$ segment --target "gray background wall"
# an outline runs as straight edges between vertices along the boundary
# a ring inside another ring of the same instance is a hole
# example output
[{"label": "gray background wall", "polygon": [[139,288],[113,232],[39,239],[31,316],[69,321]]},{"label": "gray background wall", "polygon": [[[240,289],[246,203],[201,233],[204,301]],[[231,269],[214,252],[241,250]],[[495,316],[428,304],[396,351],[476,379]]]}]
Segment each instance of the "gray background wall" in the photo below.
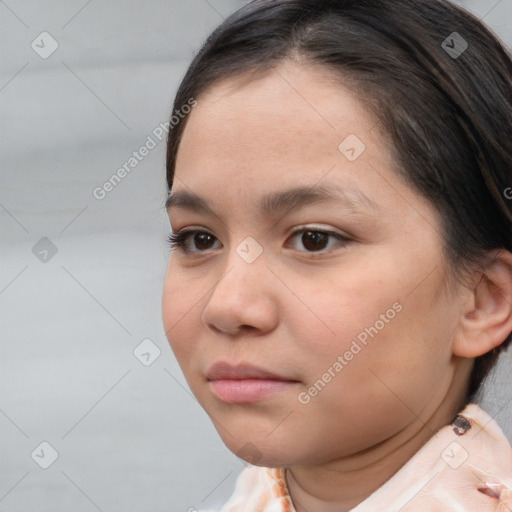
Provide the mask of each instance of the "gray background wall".
[{"label": "gray background wall", "polygon": [[[0,38],[2,51],[0,85],[1,151],[0,223],[1,257],[0,271],[1,359],[0,386],[0,512],[184,511],[220,505],[228,498],[244,463],[226,449],[205,413],[192,396],[165,338],[161,321],[161,291],[167,263],[166,234],[169,226],[162,205],[165,198],[164,143],[159,142],[104,199],[96,199],[92,193],[131,157],[169,115],[173,95],[193,54],[207,34],[242,2],[235,0],[68,1],[0,0]],[[505,355],[483,403],[512,439],[511,355]],[[512,0],[476,0],[463,2],[512,46]],[[55,43],[40,33],[47,31],[58,44],[57,50],[45,59]],[[151,353],[138,359],[133,352],[146,339],[140,352]]]}]

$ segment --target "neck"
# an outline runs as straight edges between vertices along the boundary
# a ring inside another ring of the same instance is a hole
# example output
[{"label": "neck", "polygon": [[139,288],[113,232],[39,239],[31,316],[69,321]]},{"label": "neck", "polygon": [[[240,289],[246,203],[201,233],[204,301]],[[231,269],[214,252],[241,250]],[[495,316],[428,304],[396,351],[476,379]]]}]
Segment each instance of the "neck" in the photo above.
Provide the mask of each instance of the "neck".
[{"label": "neck", "polygon": [[297,512],[348,512],[362,502],[387,481],[442,427],[447,426],[460,410],[461,404],[459,397],[451,398],[445,397],[426,420],[417,418],[396,434],[380,443],[367,449],[363,452],[315,466],[294,466],[287,468],[286,475],[289,492]]}]

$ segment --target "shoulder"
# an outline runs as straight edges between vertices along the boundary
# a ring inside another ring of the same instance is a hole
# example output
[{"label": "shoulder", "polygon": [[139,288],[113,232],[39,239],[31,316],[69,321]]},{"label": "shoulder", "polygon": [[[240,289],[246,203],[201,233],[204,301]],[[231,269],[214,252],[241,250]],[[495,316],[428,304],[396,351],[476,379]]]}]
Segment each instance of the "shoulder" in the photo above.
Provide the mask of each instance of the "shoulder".
[{"label": "shoulder", "polygon": [[405,512],[429,512],[433,510],[442,510],[446,512],[459,512],[460,510],[480,512],[512,511],[512,447],[494,419],[476,404],[470,404],[455,418],[453,423],[441,429],[387,482],[365,501],[355,508],[353,512],[370,512],[377,503],[385,506],[384,510],[401,510]]},{"label": "shoulder", "polygon": [[242,471],[239,475],[236,482],[234,492],[226,504],[219,511],[209,510],[201,510],[197,512],[253,512],[256,510],[281,510],[280,506],[285,503],[288,504],[288,510],[294,510],[290,507],[291,501],[288,494],[284,477],[284,469],[271,468],[248,465]]}]

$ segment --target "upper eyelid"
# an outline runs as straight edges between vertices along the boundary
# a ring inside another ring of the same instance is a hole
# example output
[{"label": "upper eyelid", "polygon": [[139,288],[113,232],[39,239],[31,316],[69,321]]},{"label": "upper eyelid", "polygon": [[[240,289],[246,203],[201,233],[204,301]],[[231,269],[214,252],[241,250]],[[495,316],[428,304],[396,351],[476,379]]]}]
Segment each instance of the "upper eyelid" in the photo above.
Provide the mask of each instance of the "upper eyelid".
[{"label": "upper eyelid", "polygon": [[[330,236],[338,239],[339,242],[343,243],[343,242],[347,243],[354,240],[354,238],[345,232],[340,232],[332,228],[316,225],[306,224],[304,225],[294,227],[292,231],[287,236],[287,240],[292,237],[294,237],[301,233],[309,231],[316,232],[321,232]],[[215,240],[220,242],[219,238],[210,231],[198,226],[188,226],[172,232],[173,235],[178,236],[183,240],[179,245],[186,243],[185,240],[190,240],[193,235],[202,234],[207,234],[213,236]],[[216,250],[214,249],[208,249],[204,251],[197,251],[197,253],[205,253],[211,250]],[[187,252],[195,253],[196,252],[189,249]],[[325,251],[318,251],[319,256]],[[315,254],[313,251],[311,254]]]},{"label": "upper eyelid", "polygon": [[[349,234],[343,231],[327,226],[323,226],[319,224],[305,224],[296,226],[290,231],[290,235],[303,231],[318,231],[325,232],[331,234],[336,234],[343,237],[350,238]],[[173,233],[180,233],[184,234],[195,233],[206,233],[211,235],[218,239],[218,237],[211,231],[207,229],[200,226],[188,226],[175,231],[173,229]]]}]

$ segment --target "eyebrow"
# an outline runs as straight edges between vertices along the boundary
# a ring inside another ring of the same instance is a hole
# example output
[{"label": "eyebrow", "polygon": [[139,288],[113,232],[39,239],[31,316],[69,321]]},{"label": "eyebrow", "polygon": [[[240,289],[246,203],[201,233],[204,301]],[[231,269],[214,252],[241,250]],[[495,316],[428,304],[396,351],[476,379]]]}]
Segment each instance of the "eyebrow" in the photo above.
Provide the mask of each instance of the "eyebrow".
[{"label": "eyebrow", "polygon": [[[269,216],[319,203],[336,202],[355,213],[359,213],[363,210],[379,211],[377,204],[359,190],[352,187],[348,187],[341,189],[334,186],[313,186],[311,187],[297,187],[282,191],[270,193],[262,198],[259,203],[259,209],[263,215]],[[165,206],[168,211],[174,208],[180,208],[195,212],[218,216],[205,199],[193,193],[182,190],[174,193],[167,198]]]}]

